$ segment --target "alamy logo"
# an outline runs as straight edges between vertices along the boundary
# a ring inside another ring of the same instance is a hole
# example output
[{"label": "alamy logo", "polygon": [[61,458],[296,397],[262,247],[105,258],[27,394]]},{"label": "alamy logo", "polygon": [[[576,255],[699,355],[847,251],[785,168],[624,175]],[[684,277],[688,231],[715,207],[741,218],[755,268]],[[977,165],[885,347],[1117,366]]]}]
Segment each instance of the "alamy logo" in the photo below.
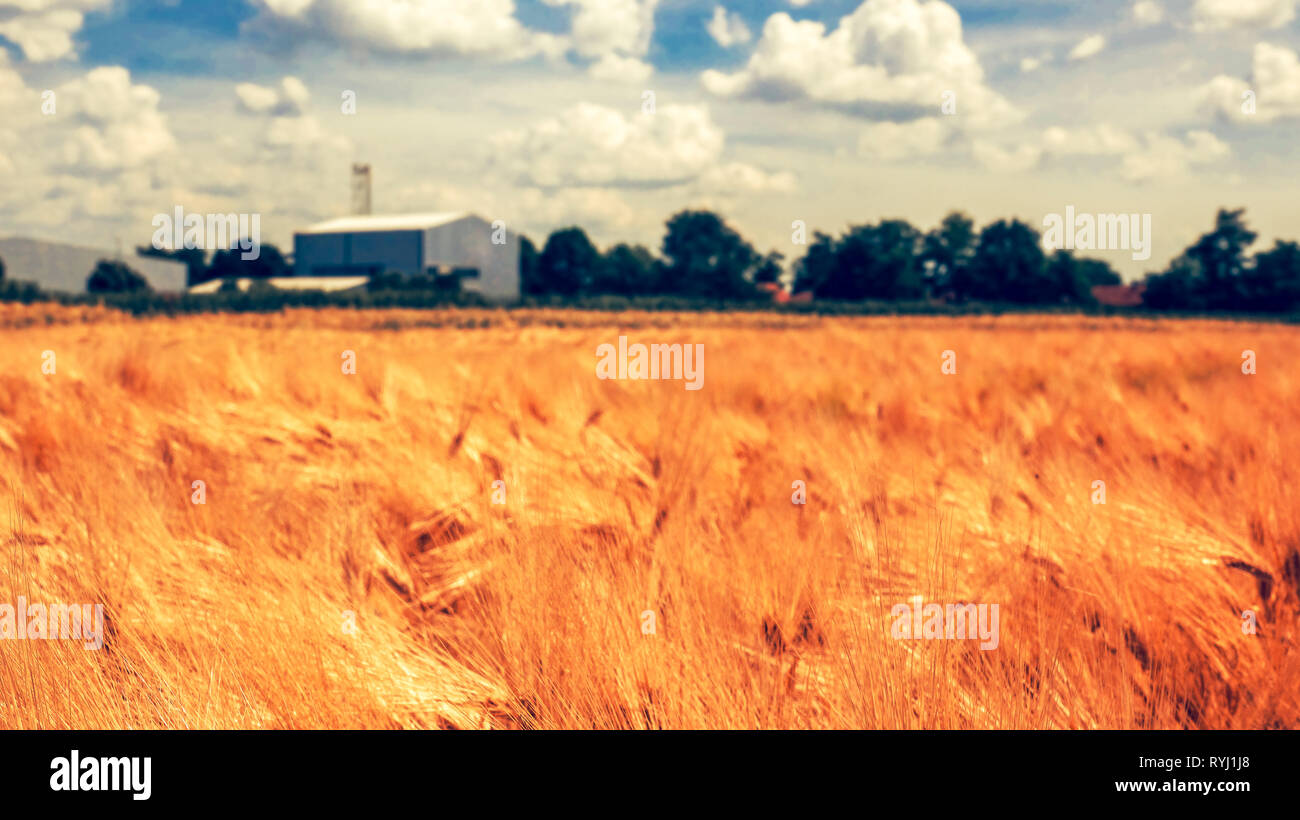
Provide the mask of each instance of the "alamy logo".
[{"label": "alamy logo", "polygon": [[1132,259],[1140,261],[1149,259],[1151,255],[1151,214],[1076,214],[1073,205],[1066,207],[1064,216],[1054,213],[1047,214],[1043,221],[1044,231],[1042,243],[1045,250],[1132,250]]},{"label": "alamy logo", "polygon": [[172,214],[159,213],[154,216],[151,224],[155,229],[152,239],[152,247],[157,250],[201,249],[210,250],[232,250],[237,246],[241,251],[240,258],[248,262],[260,258],[260,214],[211,214],[185,213],[182,207],[177,206]]},{"label": "alamy logo", "polygon": [[98,650],[104,646],[104,610],[102,604],[56,604],[28,603],[25,596],[18,596],[16,605],[0,602],[0,639],[19,640],[34,640],[79,639],[85,641],[84,648]]},{"label": "alamy logo", "polygon": [[686,380],[685,390],[700,390],[703,384],[703,344],[633,344],[629,346],[626,336],[619,336],[617,350],[613,344],[604,343],[598,346],[596,354],[599,359],[596,365],[596,376],[601,379],[629,379]]},{"label": "alamy logo", "polygon": [[68,757],[55,757],[49,765],[53,773],[50,778],[51,791],[127,791],[133,794],[133,800],[148,800],[151,795],[151,758],[125,757],[80,757],[79,750],[73,749]]},{"label": "alamy logo", "polygon": [[890,613],[894,620],[890,633],[893,639],[929,639],[933,640],[980,639],[980,650],[992,650],[997,648],[1000,642],[999,625],[999,606],[995,604],[953,604],[923,603],[923,597],[918,595],[910,598],[912,604],[901,603],[893,606]]}]

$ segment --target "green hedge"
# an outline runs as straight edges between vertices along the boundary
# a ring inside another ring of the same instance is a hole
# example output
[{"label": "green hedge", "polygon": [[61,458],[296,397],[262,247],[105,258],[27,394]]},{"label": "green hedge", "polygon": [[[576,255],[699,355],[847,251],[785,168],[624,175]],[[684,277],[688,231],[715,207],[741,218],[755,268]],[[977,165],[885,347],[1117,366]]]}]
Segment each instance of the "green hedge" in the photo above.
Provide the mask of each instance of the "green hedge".
[{"label": "green hedge", "polygon": [[[222,290],[211,294],[138,292],[114,294],[46,294],[30,282],[0,281],[0,301],[26,304],[101,305],[139,316],[171,316],[200,313],[272,313],[292,308],[411,309],[444,309],[450,307],[486,307],[491,305],[478,295],[434,290],[353,290],[331,293],[319,291],[283,291],[268,287],[254,287],[246,291]],[[952,316],[1028,314],[1171,317],[1188,318],[1205,317],[1280,321],[1300,324],[1300,314],[1261,314],[1154,311],[1142,308],[1047,306],[971,302],[955,304],[926,300],[887,302],[844,302],[828,300],[780,304],[761,299],[720,301],[672,296],[601,296],[566,298],[552,296],[526,298],[505,308],[512,309],[546,308],[591,311],[752,312],[824,316]]]}]

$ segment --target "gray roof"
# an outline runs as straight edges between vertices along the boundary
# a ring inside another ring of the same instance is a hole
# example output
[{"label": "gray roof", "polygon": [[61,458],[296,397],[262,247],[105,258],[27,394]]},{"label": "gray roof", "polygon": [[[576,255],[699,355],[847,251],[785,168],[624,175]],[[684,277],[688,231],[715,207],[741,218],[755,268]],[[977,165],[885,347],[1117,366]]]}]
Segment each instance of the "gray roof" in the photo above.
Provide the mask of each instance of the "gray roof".
[{"label": "gray roof", "polygon": [[[6,280],[35,282],[42,290],[75,293],[85,292],[87,279],[100,259],[114,259],[117,255],[114,251],[76,245],[26,238],[0,238],[0,259],[4,260]],[[177,292],[185,290],[187,274],[186,264],[165,259],[141,256],[132,251],[124,254],[123,262],[143,276],[156,292]]]},{"label": "gray roof", "polygon": [[371,215],[343,217],[312,225],[298,232],[302,234],[320,234],[415,230],[425,230],[444,225],[463,219],[472,215],[464,212],[435,213],[396,215]]}]

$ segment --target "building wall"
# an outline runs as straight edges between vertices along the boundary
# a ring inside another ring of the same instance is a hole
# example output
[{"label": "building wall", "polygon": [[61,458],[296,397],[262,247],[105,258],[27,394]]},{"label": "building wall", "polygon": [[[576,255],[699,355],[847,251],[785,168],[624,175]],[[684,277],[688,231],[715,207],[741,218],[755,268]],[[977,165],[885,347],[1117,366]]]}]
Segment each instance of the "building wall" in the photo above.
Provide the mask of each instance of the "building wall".
[{"label": "building wall", "polygon": [[505,244],[493,245],[493,224],[479,217],[468,215],[454,221],[423,230],[345,231],[334,233],[298,233],[294,238],[295,276],[309,277],[371,275],[387,272],[400,272],[410,275],[459,268],[475,268],[479,276],[462,280],[462,288],[497,301],[515,301],[520,295],[518,237],[512,232],[504,232]]},{"label": "building wall", "polygon": [[321,234],[295,234],[294,245],[295,252],[294,265],[296,276],[370,275],[388,272],[400,272],[410,275],[422,272],[424,267],[422,232],[411,230],[356,232]]},{"label": "building wall", "polygon": [[519,247],[517,235],[511,232],[505,232],[505,243],[497,246],[492,243],[493,227],[487,220],[474,216],[467,216],[454,222],[432,228],[425,232],[424,258],[426,267],[436,266],[474,268],[480,272],[477,279],[463,279],[462,286],[466,291],[477,292],[494,301],[515,301],[520,296],[519,267]]},{"label": "building wall", "polygon": [[[6,263],[6,280],[34,282],[41,290],[83,294],[86,290],[86,281],[100,259],[113,259],[116,255],[115,251],[23,238],[0,239],[0,258]],[[182,263],[128,253],[123,258],[124,263],[141,274],[156,292],[180,292],[186,289],[187,267]]]}]

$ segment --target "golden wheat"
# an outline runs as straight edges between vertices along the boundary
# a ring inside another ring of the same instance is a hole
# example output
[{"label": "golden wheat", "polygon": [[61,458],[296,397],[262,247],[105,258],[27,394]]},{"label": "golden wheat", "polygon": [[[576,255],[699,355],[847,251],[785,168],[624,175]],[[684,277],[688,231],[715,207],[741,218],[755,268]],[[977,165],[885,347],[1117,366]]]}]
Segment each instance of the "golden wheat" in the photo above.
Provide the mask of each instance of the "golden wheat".
[{"label": "golden wheat", "polygon": [[[102,602],[107,614],[105,647],[94,652],[71,640],[0,640],[0,726],[7,728],[404,727],[888,727],[892,728],[1299,727],[1300,473],[1298,330],[1277,325],[1041,317],[826,319],[808,317],[479,311],[291,312],[282,315],[133,320],[105,310],[6,306],[0,314],[1,601]],[[1001,643],[987,652],[973,642],[892,640],[890,608],[916,594],[930,601],[999,603]],[[624,334],[636,341],[704,344],[704,389],[686,392],[680,383],[595,379],[595,348]],[[1258,375],[1241,373],[1242,350],[1257,352]],[[957,375],[940,373],[941,351],[957,353]],[[807,504],[791,504],[793,481],[807,482]],[[342,351],[356,352],[356,375],[341,373]],[[1106,482],[1107,504],[1091,503],[1093,481]],[[1243,631],[1243,610],[1257,613],[1258,634]],[[205,482],[206,504],[192,504],[193,481]],[[56,354],[54,374],[41,373],[44,351]],[[492,503],[495,480],[504,481],[505,504]]]}]

